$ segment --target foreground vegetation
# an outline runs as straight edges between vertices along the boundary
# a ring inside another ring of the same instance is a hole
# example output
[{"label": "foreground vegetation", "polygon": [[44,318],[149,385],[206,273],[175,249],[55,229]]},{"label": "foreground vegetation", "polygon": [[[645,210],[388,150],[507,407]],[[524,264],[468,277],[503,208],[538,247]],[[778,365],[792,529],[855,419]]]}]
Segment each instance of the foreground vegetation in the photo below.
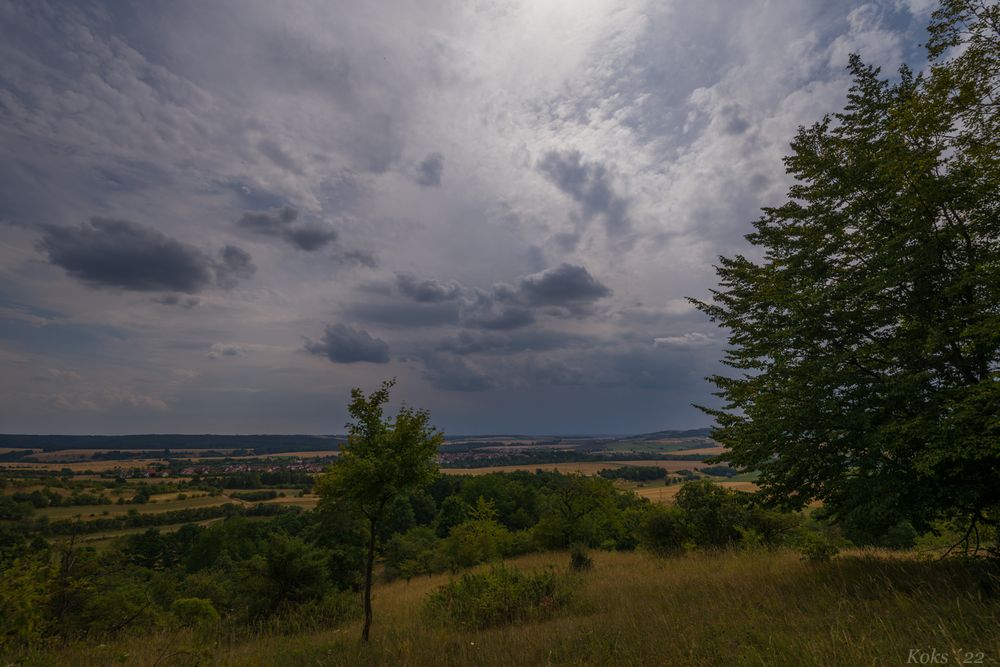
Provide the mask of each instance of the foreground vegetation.
[{"label": "foreground vegetation", "polygon": [[[824,564],[809,564],[791,551],[730,550],[659,559],[642,552],[595,552],[593,570],[573,574],[573,597],[545,618],[479,629],[456,624],[443,624],[427,617],[426,600],[453,576],[437,575],[379,585],[374,592],[379,611],[370,643],[358,642],[360,619],[306,633],[275,633],[262,626],[249,636],[204,629],[163,629],[151,635],[109,643],[73,642],[68,647],[24,654],[24,664],[123,665],[267,664],[272,665],[539,665],[543,664],[646,665],[905,665],[911,650],[949,655],[949,664],[959,664],[958,656],[983,654],[982,664],[996,664],[1000,651],[1000,582],[996,568],[985,562],[922,560],[911,554],[850,553]],[[568,571],[569,556],[564,551],[524,556],[510,562],[522,572]]]}]

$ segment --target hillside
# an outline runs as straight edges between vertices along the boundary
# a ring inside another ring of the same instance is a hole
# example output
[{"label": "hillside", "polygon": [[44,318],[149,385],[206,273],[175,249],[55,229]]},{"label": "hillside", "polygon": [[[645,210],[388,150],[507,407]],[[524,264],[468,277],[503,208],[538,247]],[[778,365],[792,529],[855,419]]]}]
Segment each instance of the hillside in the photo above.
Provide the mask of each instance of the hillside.
[{"label": "hillside", "polygon": [[[827,564],[805,564],[792,552],[727,552],[658,559],[643,553],[594,553],[595,569],[576,576],[574,598],[549,620],[478,631],[459,630],[430,622],[421,611],[426,595],[452,577],[439,575],[381,585],[375,591],[378,608],[370,646],[359,643],[357,622],[309,634],[259,635],[241,643],[185,631],[164,631],[155,636],[117,643],[72,645],[64,650],[34,654],[25,664],[122,665],[266,664],[271,665],[572,665],[905,665],[910,655],[947,655],[949,664],[958,664],[960,656],[978,664],[996,664],[1000,653],[1000,579],[994,565],[920,559],[915,554],[848,553]],[[550,567],[566,570],[568,554],[558,552],[525,556],[512,562],[525,571]]]}]

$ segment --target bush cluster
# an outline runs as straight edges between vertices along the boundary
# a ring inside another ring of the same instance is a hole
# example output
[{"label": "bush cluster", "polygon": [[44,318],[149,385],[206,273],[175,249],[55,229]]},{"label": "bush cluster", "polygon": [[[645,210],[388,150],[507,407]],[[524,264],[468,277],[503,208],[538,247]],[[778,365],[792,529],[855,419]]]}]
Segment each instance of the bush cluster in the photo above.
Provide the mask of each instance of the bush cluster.
[{"label": "bush cluster", "polygon": [[493,626],[541,619],[549,616],[567,603],[570,597],[570,590],[565,578],[550,570],[532,573],[524,573],[516,569],[502,566],[493,566],[487,572],[467,573],[434,591],[428,598],[425,604],[426,613],[432,620],[466,628],[477,629]]}]

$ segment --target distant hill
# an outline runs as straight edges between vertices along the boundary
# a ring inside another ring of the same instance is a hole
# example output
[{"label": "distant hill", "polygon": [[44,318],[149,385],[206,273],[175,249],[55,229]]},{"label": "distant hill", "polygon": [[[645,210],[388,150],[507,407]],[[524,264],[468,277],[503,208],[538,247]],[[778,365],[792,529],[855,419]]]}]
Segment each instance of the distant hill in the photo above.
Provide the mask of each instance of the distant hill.
[{"label": "distant hill", "polygon": [[[0,434],[0,447],[15,449],[39,449],[44,451],[97,449],[108,450],[239,450],[255,450],[259,453],[277,453],[299,451],[320,451],[337,449],[347,439],[341,435],[306,435],[300,434],[278,435],[163,434],[107,435],[52,435]],[[708,437],[710,428],[685,430],[665,430],[652,433],[606,438],[610,441],[645,441],[666,439]],[[474,436],[448,436],[447,441],[485,441],[506,439],[560,441],[592,438],[597,436],[478,435]]]},{"label": "distant hill", "polygon": [[221,435],[147,434],[111,436],[103,435],[34,435],[0,434],[0,447],[22,449],[40,449],[44,451],[93,449],[122,450],[183,450],[187,449],[222,450],[252,449],[260,452],[274,453],[298,451],[315,451],[336,449],[346,439],[342,436],[316,435]]}]

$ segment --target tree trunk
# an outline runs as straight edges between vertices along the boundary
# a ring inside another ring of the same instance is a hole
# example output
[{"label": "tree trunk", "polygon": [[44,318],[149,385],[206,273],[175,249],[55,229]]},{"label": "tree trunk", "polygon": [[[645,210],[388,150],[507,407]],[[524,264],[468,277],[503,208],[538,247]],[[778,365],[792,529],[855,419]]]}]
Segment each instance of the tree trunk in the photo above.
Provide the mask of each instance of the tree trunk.
[{"label": "tree trunk", "polygon": [[365,618],[362,633],[362,641],[368,642],[372,616],[371,591],[372,587],[373,569],[375,556],[376,534],[376,524],[374,520],[370,520],[369,530],[370,530],[368,550],[365,574],[364,597],[364,610]]}]

